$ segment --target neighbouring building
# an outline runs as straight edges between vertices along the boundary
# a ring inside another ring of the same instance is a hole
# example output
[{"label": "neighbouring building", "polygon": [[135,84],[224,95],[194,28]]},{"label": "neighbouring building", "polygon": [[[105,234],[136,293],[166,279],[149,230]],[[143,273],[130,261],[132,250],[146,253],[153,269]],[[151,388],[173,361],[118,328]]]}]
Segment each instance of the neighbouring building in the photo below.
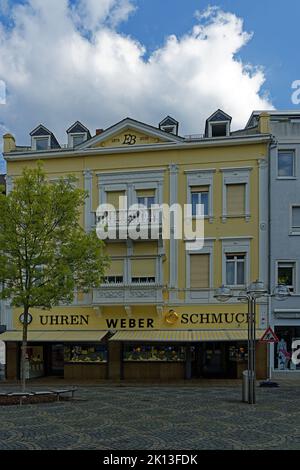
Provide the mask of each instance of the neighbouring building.
[{"label": "neighbouring building", "polygon": [[[231,117],[219,109],[206,122],[204,135],[181,137],[179,133],[179,123],[169,115],[156,127],[128,118],[104,130],[99,129],[93,137],[85,126],[76,121],[67,131],[67,145],[61,146],[51,131],[40,125],[30,133],[31,146],[19,147],[10,133],[4,136],[4,153],[7,164],[7,187],[8,193],[24,167],[34,167],[41,159],[50,181],[72,172],[78,179],[78,185],[90,193],[81,218],[86,230],[96,230],[96,211],[100,202],[118,206],[119,196],[127,196],[129,206],[134,203],[150,208],[154,204],[192,204],[193,218],[197,218],[197,204],[203,204],[205,213],[205,246],[199,251],[188,249],[187,239],[176,239],[172,230],[170,239],[126,240],[119,239],[106,242],[107,251],[111,258],[111,266],[102,287],[86,295],[76,293],[74,303],[68,306],[60,305],[47,312],[35,309],[31,311],[32,321],[29,327],[29,341],[30,377],[46,375],[62,375],[67,378],[152,379],[215,378],[219,377],[238,378],[247,366],[247,305],[234,299],[223,305],[214,299],[214,290],[222,284],[231,285],[237,293],[257,278],[267,282],[268,229],[268,160],[271,141],[268,115],[260,114],[256,126],[237,132],[231,132]],[[10,315],[11,323],[2,337],[6,342],[7,362],[7,377],[11,379],[19,376],[21,329],[21,309],[12,309]],[[267,361],[265,345],[257,342],[257,376],[265,377]],[[266,304],[257,309],[257,326],[266,327]],[[159,212],[150,214],[160,229],[161,219]],[[121,225],[125,208],[120,208],[116,224]]]},{"label": "neighbouring building", "polygon": [[[293,372],[300,371],[300,365],[295,365],[291,359],[292,353],[292,344],[294,340],[300,340],[300,111],[269,111],[270,119],[270,130],[275,139],[271,149],[269,162],[270,168],[270,258],[269,273],[271,290],[278,284],[284,284],[289,287],[291,296],[283,302],[273,299],[271,303],[270,322],[279,340],[271,349],[271,368],[277,372]],[[249,128],[256,126],[261,112],[253,112],[248,123]]]}]

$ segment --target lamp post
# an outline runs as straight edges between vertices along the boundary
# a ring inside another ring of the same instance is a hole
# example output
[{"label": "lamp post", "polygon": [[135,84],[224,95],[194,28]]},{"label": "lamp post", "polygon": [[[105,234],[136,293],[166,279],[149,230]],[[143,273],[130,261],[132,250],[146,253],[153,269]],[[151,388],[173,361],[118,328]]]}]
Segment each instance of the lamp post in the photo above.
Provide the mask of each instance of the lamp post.
[{"label": "lamp post", "polygon": [[214,298],[223,303],[228,301],[233,298],[237,298],[238,301],[248,303],[248,383],[248,404],[256,404],[256,390],[255,386],[256,382],[256,305],[257,299],[264,297],[275,297],[279,300],[284,300],[290,294],[287,286],[281,285],[275,287],[272,294],[268,293],[263,282],[257,280],[257,281],[251,283],[249,287],[242,291],[236,296],[231,288],[223,285],[215,291]]}]

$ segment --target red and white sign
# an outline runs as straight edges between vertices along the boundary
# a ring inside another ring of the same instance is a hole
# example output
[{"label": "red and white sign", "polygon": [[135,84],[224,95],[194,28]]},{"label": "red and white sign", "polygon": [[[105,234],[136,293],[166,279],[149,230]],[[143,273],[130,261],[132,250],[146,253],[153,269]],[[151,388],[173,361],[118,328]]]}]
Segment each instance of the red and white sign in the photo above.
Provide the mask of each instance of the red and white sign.
[{"label": "red and white sign", "polygon": [[275,333],[270,326],[265,332],[260,340],[261,342],[270,343],[278,343],[279,341],[279,340]]}]

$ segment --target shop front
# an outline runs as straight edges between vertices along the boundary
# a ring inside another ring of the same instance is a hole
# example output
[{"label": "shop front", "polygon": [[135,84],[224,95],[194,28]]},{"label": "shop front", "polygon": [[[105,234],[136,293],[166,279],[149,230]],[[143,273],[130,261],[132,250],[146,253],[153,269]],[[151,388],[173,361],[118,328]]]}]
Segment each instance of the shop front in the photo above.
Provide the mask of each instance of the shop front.
[{"label": "shop front", "polygon": [[300,371],[300,325],[277,325],[274,330],[277,337],[279,341],[274,346],[274,370],[277,372],[295,372]]},{"label": "shop front", "polygon": [[[29,326],[27,356],[28,361],[27,374],[28,378],[35,378],[47,376],[63,377],[67,379],[154,380],[170,380],[224,378],[240,378],[247,365],[247,313],[239,310],[236,305],[229,311],[222,305],[217,309],[213,306],[202,309],[179,307],[168,308],[164,311],[158,311],[153,307],[133,307],[129,316],[122,307],[108,308],[101,311],[90,307],[58,307],[47,313],[37,310],[31,310],[31,322]],[[7,366],[6,375],[8,379],[17,379],[20,375],[20,367],[22,328],[22,316],[20,311],[15,311],[14,330],[0,335],[6,344]],[[264,378],[267,370],[267,357],[265,345],[257,342],[257,378]],[[257,340],[262,336],[262,332],[257,330]]]}]

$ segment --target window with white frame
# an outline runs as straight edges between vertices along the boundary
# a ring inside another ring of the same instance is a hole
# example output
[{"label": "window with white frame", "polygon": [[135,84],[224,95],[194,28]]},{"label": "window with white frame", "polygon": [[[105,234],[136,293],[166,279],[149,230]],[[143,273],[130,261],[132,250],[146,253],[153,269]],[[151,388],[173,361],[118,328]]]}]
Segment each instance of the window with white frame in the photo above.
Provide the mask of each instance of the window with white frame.
[{"label": "window with white frame", "polygon": [[138,204],[147,207],[149,209],[151,209],[151,206],[155,204],[155,196],[138,196],[137,198]]},{"label": "window with white frame", "polygon": [[82,133],[84,134],[71,134],[72,142],[72,146],[74,147],[82,143],[86,140],[86,134]]},{"label": "window with white frame", "polygon": [[278,177],[281,178],[287,178],[294,177],[295,175],[295,151],[293,150],[279,150],[278,153]]},{"label": "window with white frame", "polygon": [[209,123],[210,129],[210,136],[213,137],[223,137],[229,135],[229,122],[224,122],[211,122]]},{"label": "window with white frame", "polygon": [[250,220],[250,178],[252,167],[241,167],[237,168],[225,168],[221,169],[223,176],[223,188],[222,207],[223,205],[222,219],[225,223],[227,217],[232,217],[245,218],[246,222]]},{"label": "window with white frame", "polygon": [[292,225],[291,230],[292,228],[292,233],[299,234],[300,234],[300,205],[293,205],[292,208]]},{"label": "window with white frame", "polygon": [[246,281],[246,253],[226,253],[226,284],[230,286],[240,286],[245,285]]},{"label": "window with white frame", "polygon": [[50,138],[48,137],[35,137],[34,140],[35,149],[38,151],[40,151],[47,150],[50,146]]},{"label": "window with white frame", "polygon": [[295,281],[296,263],[294,262],[278,262],[277,265],[277,284],[282,285],[284,285],[288,287],[291,293],[295,292]]},{"label": "window with white frame", "polygon": [[[198,186],[194,187],[191,187],[191,196],[192,212],[192,216],[197,216],[201,215],[208,216],[209,214],[209,186]],[[202,210],[201,205],[203,205],[203,213],[202,215],[201,208]]]}]

